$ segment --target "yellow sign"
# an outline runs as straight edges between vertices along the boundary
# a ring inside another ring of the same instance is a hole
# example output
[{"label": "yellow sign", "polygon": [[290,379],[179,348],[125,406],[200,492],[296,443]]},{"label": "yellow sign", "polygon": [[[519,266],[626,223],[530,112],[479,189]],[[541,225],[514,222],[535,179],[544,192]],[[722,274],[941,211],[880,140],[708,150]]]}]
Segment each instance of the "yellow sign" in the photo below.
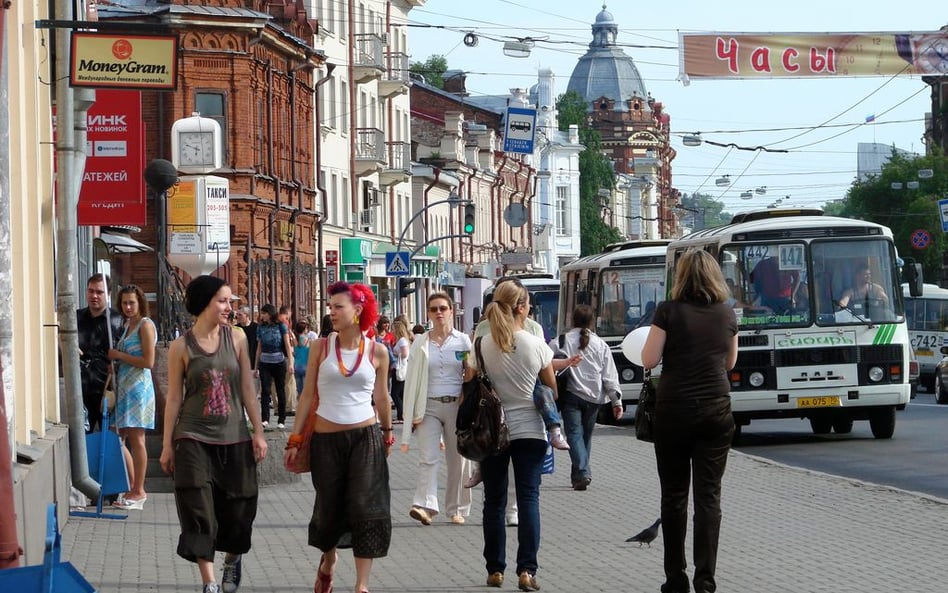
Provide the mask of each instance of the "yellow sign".
[{"label": "yellow sign", "polygon": [[176,86],[177,51],[178,41],[177,36],[133,35],[121,35],[79,32],[72,32],[72,41],[70,80],[71,87],[122,88],[149,90],[173,90]]},{"label": "yellow sign", "polygon": [[176,187],[176,191],[169,193],[167,200],[168,223],[172,233],[197,233],[197,205],[196,201],[197,193],[196,188],[197,184],[196,180],[179,181]]},{"label": "yellow sign", "polygon": [[822,33],[781,34],[729,33],[681,34],[679,45],[682,56],[680,78],[686,85],[690,79],[863,76],[923,75],[948,75],[948,31],[904,33]]}]

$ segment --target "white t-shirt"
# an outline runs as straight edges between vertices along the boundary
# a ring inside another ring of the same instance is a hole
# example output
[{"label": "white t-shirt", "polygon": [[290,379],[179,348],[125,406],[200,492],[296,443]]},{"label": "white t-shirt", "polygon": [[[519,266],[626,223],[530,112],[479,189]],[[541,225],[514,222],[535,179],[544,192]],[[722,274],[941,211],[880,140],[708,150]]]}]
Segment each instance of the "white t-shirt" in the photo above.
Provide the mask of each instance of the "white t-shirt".
[{"label": "white t-shirt", "polygon": [[[481,339],[481,350],[486,370],[503,405],[511,440],[533,438],[546,440],[545,426],[542,419],[534,404],[532,395],[540,370],[551,364],[553,353],[543,340],[524,330],[517,330],[514,334],[514,352],[504,354],[489,335]],[[476,356],[469,357],[472,366],[477,366]]]}]

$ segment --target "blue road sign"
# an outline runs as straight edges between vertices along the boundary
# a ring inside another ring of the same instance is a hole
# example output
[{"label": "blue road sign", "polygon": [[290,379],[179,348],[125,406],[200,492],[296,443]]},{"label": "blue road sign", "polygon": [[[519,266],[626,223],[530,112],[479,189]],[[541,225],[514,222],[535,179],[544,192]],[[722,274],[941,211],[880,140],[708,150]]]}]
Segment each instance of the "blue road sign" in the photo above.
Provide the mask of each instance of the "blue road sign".
[{"label": "blue road sign", "polygon": [[385,275],[389,277],[408,276],[410,272],[410,252],[406,251],[398,251],[396,252],[387,252],[385,255]]},{"label": "blue road sign", "polygon": [[536,109],[508,107],[506,113],[506,122],[503,151],[515,153],[532,154],[534,150],[536,119]]},{"label": "blue road sign", "polygon": [[943,199],[938,201],[938,205],[942,224],[942,231],[948,233],[948,199]]}]

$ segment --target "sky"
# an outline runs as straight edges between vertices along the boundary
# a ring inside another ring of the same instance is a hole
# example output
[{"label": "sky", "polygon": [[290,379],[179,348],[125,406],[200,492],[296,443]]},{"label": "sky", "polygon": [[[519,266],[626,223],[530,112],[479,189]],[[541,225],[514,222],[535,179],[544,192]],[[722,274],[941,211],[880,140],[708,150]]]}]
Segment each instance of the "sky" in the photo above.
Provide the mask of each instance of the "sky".
[{"label": "sky", "polygon": [[[924,155],[924,116],[931,108],[929,87],[918,76],[797,79],[693,81],[688,87],[679,82],[678,32],[822,33],[935,31],[948,22],[948,11],[941,0],[921,0],[905,4],[867,0],[852,1],[796,0],[791,2],[670,0],[665,3],[634,3],[627,0],[611,0],[605,3],[619,26],[618,44],[652,46],[656,48],[622,47],[634,59],[646,88],[671,116],[672,145],[679,154],[672,163],[673,185],[684,194],[705,193],[724,203],[726,211],[733,213],[764,207],[779,199],[783,205],[812,207],[843,198],[856,176],[856,146],[861,142],[881,143]],[[467,71],[467,90],[472,96],[508,94],[510,88],[533,86],[538,68],[551,68],[556,76],[556,93],[565,92],[572,70],[591,42],[591,26],[603,6],[602,0],[430,0],[409,13],[409,46],[412,61],[423,61],[432,54],[445,55],[449,68]],[[697,132],[707,140],[753,147],[788,140],[776,146],[797,148],[787,154],[732,150],[705,144],[698,147],[684,147],[681,136]],[[548,42],[537,42],[529,58],[514,58],[503,55],[503,39],[510,38],[548,38]],[[479,37],[476,47],[466,47],[462,40],[468,30]],[[762,187],[767,191],[747,201],[739,195]],[[726,175],[733,181],[729,187],[716,186],[716,178]],[[875,122],[865,123],[868,115],[875,115]]]}]

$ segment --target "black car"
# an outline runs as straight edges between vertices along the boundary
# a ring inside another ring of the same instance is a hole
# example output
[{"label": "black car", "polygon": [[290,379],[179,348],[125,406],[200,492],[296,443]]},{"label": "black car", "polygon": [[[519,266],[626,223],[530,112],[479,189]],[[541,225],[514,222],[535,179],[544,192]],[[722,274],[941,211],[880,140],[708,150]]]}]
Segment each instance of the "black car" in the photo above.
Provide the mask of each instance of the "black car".
[{"label": "black car", "polygon": [[948,404],[948,346],[941,346],[941,352],[944,358],[936,365],[935,370],[934,389],[935,399],[938,404]]}]

